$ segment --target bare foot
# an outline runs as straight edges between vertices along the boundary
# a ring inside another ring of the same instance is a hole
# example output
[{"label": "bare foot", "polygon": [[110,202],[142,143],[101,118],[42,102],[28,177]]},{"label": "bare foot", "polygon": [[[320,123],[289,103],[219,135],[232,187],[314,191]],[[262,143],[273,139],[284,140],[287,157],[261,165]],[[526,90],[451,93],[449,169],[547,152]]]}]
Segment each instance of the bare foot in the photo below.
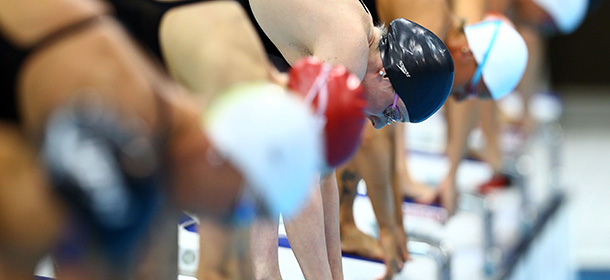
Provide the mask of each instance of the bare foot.
[{"label": "bare foot", "polygon": [[409,198],[413,200],[418,203],[420,203],[423,201],[430,201],[434,199],[436,195],[436,192],[432,186],[422,183],[418,182],[414,182],[409,184],[403,184],[401,189],[403,197]]},{"label": "bare foot", "polygon": [[407,262],[411,260],[411,258],[409,252],[407,248],[407,243],[408,237],[404,229],[399,227],[398,226],[394,232],[394,235],[398,243],[399,249],[399,255],[400,255],[403,262]]},{"label": "bare foot", "polygon": [[456,209],[457,205],[457,193],[455,187],[455,180],[451,178],[445,178],[439,185],[438,190],[436,191],[434,196],[419,200],[418,199],[418,203],[430,205],[435,204],[439,204],[446,210],[449,216],[453,215]]},{"label": "bare foot", "polygon": [[385,274],[382,279],[392,279],[394,275],[398,274],[402,269],[404,267],[405,259],[408,258],[408,252],[406,252],[406,244],[401,241],[400,234],[397,234],[397,230],[388,230],[380,229],[380,242],[384,252],[384,262],[386,266],[386,270]]},{"label": "bare foot", "polygon": [[383,260],[383,252],[379,243],[372,237],[368,235],[357,229],[355,225],[341,225],[340,231],[341,235],[341,248],[344,253],[352,254],[370,259],[379,260]]}]

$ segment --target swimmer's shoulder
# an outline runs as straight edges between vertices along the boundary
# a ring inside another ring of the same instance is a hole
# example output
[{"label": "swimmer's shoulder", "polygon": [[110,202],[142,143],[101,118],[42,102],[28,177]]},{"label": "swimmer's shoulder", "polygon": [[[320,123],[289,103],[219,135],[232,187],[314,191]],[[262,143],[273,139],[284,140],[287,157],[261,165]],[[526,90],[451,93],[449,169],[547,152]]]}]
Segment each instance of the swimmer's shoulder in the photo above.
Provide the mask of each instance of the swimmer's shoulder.
[{"label": "swimmer's shoulder", "polygon": [[92,17],[108,13],[109,9],[108,5],[100,1],[84,0],[21,0],[17,1],[0,1],[0,33],[5,36],[17,45],[23,47],[30,47],[41,39],[54,32],[61,29]]}]

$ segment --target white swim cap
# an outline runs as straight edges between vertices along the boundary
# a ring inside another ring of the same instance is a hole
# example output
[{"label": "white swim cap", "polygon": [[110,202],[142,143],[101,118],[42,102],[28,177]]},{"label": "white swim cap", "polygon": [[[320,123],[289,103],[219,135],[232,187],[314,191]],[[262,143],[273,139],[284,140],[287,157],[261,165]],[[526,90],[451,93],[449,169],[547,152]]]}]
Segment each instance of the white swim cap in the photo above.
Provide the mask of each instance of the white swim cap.
[{"label": "white swim cap", "polygon": [[274,215],[281,213],[288,217],[296,213],[308,196],[319,169],[323,161],[323,142],[314,115],[305,103],[286,92],[284,88],[268,82],[258,82],[234,86],[213,103],[205,113],[203,118],[206,131],[214,147],[242,173],[246,180],[246,187],[251,189],[255,194],[263,199],[265,204]]},{"label": "white swim cap", "polygon": [[474,76],[481,75],[477,79],[481,77],[494,99],[499,99],[511,92],[517,86],[521,79],[527,66],[528,50],[524,40],[512,25],[509,20],[503,17],[493,16],[489,16],[482,21],[475,24],[468,25],[464,28],[470,49],[474,57],[478,64],[477,72]]},{"label": "white swim cap", "polygon": [[588,4],[589,0],[535,0],[533,1],[546,11],[551,17],[561,32],[566,34],[571,33],[577,29],[585,18],[588,8]]}]

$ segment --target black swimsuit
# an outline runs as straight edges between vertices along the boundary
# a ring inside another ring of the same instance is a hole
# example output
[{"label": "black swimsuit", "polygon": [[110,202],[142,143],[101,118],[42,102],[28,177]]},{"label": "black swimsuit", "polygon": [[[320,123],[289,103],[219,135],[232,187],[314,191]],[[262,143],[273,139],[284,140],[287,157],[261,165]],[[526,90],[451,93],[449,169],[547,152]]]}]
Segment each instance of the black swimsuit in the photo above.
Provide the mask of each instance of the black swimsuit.
[{"label": "black swimsuit", "polygon": [[380,24],[381,22],[379,18],[378,13],[376,6],[376,0],[359,0],[360,2],[364,7],[367,12],[368,13],[372,16],[373,22],[376,25]]},{"label": "black swimsuit", "polygon": [[[159,28],[163,17],[166,12],[173,8],[189,4],[201,2],[207,2],[213,0],[191,0],[175,2],[160,2],[153,0],[109,0],[115,7],[117,18],[129,29],[130,33],[140,41],[140,43],[149,49],[163,62],[163,59],[160,48],[159,33]],[[289,65],[274,44],[266,35],[256,21],[253,14],[248,0],[236,0],[244,9],[256,30],[270,58],[280,70],[287,70]]]},{"label": "black swimsuit", "polygon": [[200,2],[202,0],[191,0],[176,2],[160,2],[152,0],[108,0],[114,5],[116,17],[129,31],[139,42],[155,54],[162,62],[162,56],[160,48],[159,33],[159,29],[162,18],[167,11],[175,7]]},{"label": "black swimsuit", "polygon": [[268,36],[264,32],[261,27],[256,20],[254,16],[250,5],[248,0],[237,0],[242,6],[247,13],[249,18],[256,30],[263,44],[267,54],[271,62],[275,65],[277,69],[283,72],[287,72],[289,70],[290,66],[281,53]]},{"label": "black swimsuit", "polygon": [[16,85],[17,73],[28,54],[32,50],[22,50],[12,45],[7,39],[0,35],[0,116],[0,121],[19,122],[19,115],[17,111],[16,90]]},{"label": "black swimsuit", "polygon": [[20,124],[21,120],[18,110],[17,97],[17,80],[19,72],[24,62],[31,53],[55,42],[67,35],[87,27],[91,24],[97,21],[98,17],[96,16],[81,21],[63,28],[48,35],[31,46],[23,48],[14,45],[6,38],[0,34],[0,121],[7,121]]},{"label": "black swimsuit", "polygon": [[[160,49],[159,35],[158,31],[164,14],[169,10],[175,7],[200,2],[218,1],[216,0],[190,0],[174,2],[160,2],[153,0],[109,0],[115,7],[117,17],[143,45],[149,49],[163,62],[163,58]],[[240,4],[246,12],[251,22],[255,28],[260,38],[268,56],[277,69],[284,72],[289,70],[290,66],[281,53],[268,36],[264,32],[254,17],[249,0],[233,0]],[[374,23],[379,22],[375,5],[375,0],[359,0],[367,12],[372,15]],[[367,8],[367,4],[370,8],[370,12]]]},{"label": "black swimsuit", "polygon": [[[213,0],[189,0],[177,2],[160,2],[153,0],[109,0],[115,7],[117,17],[143,45],[150,49],[162,62],[159,39],[159,27],[164,14],[172,8],[184,5]],[[19,115],[17,110],[16,91],[16,84],[17,74],[28,54],[40,46],[77,29],[91,21],[89,19],[54,33],[41,41],[33,47],[24,49],[14,46],[5,37],[0,36],[0,120],[8,120],[19,123]],[[290,66],[278,49],[264,32],[256,20],[254,16],[248,0],[235,0],[243,7],[261,39],[269,58],[280,71],[287,71]],[[359,0],[367,12],[372,16],[375,23],[379,22],[375,5],[375,0]]]}]

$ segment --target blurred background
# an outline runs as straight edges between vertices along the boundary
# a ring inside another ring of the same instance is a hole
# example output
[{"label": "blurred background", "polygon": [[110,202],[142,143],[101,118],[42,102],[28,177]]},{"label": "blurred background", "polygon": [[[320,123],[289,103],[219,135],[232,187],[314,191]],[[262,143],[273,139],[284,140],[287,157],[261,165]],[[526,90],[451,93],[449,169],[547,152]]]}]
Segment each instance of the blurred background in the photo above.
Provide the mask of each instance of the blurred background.
[{"label": "blurred background", "polygon": [[565,134],[562,182],[569,192],[568,205],[570,220],[570,231],[573,243],[565,246],[572,248],[578,278],[584,280],[610,279],[610,211],[610,53],[610,1],[595,0],[591,2],[590,12],[582,26],[574,33],[567,36],[558,36],[551,39],[549,43],[548,61],[552,70],[551,79],[553,90],[560,96],[564,103],[564,111],[561,121]]}]

